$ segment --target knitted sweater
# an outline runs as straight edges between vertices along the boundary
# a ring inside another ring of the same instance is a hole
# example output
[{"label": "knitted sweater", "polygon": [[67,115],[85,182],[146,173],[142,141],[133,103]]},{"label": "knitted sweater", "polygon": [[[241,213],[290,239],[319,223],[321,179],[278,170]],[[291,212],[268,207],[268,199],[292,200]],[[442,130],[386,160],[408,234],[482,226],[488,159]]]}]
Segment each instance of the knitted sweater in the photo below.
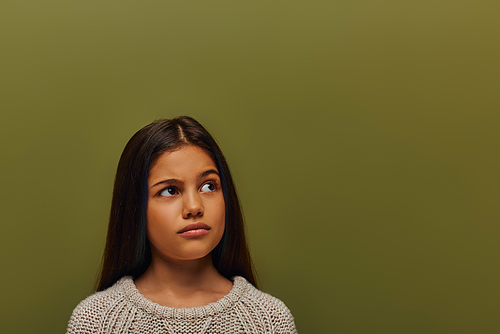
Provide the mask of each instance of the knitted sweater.
[{"label": "knitted sweater", "polygon": [[75,308],[69,322],[67,334],[114,333],[166,333],[170,334],[187,333],[205,334],[222,333],[297,333],[292,315],[286,306],[280,300],[258,290],[242,277],[236,276],[232,288],[229,293],[217,301],[201,307],[183,308],[174,308],[162,306],[147,299],[137,289],[131,277],[124,277],[118,281],[111,287],[103,291],[98,292],[84,300]]}]

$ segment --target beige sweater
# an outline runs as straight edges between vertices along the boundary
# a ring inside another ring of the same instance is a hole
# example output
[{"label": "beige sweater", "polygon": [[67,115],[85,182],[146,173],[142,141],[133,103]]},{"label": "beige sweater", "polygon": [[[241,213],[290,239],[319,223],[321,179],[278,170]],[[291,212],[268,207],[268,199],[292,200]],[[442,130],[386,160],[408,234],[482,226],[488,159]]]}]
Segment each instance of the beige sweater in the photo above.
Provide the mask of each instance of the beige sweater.
[{"label": "beige sweater", "polygon": [[112,286],[104,291],[98,292],[84,300],[75,308],[69,322],[67,333],[73,334],[78,333],[166,333],[170,334],[187,333],[207,334],[212,333],[297,333],[292,315],[286,306],[280,300],[260,291],[243,278],[238,276],[234,280],[233,287],[227,295],[217,301],[201,307],[185,308],[172,308],[159,305],[144,297],[137,289],[131,277],[123,277]]}]

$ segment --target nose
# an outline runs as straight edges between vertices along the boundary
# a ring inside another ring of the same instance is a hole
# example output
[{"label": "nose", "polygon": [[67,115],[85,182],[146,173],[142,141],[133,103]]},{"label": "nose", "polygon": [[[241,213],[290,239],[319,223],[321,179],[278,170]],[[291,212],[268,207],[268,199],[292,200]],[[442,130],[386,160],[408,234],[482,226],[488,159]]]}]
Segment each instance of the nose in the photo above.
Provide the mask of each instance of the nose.
[{"label": "nose", "polygon": [[200,195],[197,191],[192,191],[194,192],[189,192],[185,193],[183,200],[183,218],[186,219],[194,217],[199,217],[203,216],[204,212],[202,201]]}]

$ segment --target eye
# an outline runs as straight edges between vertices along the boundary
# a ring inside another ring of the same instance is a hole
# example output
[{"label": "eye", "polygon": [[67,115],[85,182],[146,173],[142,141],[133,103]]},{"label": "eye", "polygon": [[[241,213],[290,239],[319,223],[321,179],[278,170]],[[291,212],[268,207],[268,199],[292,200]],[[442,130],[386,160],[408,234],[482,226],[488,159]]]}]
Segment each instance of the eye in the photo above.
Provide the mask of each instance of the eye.
[{"label": "eye", "polygon": [[207,183],[206,183],[201,187],[201,191],[204,192],[215,192],[213,191],[217,190],[217,185],[215,183],[209,182]]},{"label": "eye", "polygon": [[168,187],[160,191],[159,195],[162,196],[167,197],[172,196],[177,194],[177,191],[175,187]]}]

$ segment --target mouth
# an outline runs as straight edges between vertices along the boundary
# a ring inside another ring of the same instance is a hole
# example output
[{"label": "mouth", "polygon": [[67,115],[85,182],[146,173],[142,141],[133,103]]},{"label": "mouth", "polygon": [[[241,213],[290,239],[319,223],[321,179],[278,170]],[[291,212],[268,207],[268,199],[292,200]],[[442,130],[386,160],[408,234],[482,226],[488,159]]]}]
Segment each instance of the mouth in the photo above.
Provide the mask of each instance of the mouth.
[{"label": "mouth", "polygon": [[177,234],[185,237],[197,237],[205,235],[209,232],[211,228],[207,225],[201,222],[197,222],[199,223],[193,223],[189,224],[179,231],[178,230]]}]

